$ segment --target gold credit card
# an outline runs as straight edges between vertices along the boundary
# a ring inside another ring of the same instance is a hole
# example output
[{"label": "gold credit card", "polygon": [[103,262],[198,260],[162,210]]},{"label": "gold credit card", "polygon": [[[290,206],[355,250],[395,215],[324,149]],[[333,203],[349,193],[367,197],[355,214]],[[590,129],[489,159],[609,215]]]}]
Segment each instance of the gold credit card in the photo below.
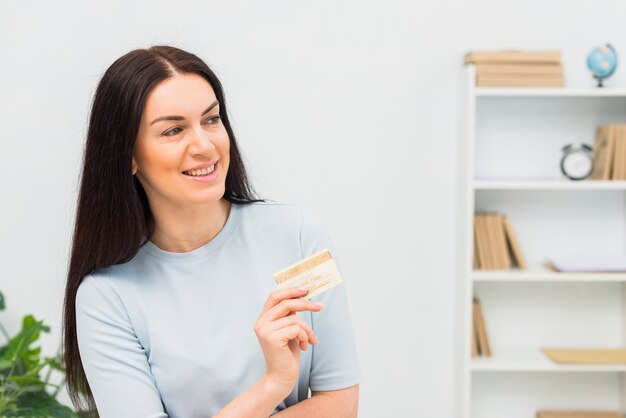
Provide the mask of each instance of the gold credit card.
[{"label": "gold credit card", "polygon": [[308,299],[325,291],[339,284],[343,281],[338,269],[329,251],[324,249],[275,273],[273,277],[279,289],[293,286],[306,288],[310,291],[301,298]]}]

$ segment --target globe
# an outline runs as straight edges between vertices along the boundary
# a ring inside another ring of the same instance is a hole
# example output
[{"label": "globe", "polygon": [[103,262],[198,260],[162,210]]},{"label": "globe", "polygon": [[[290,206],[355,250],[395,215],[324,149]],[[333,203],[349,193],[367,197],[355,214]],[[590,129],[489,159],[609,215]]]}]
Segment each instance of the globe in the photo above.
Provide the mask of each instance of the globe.
[{"label": "globe", "polygon": [[615,72],[617,65],[617,55],[615,49],[608,43],[593,49],[589,54],[587,58],[587,65],[593,75],[598,81],[598,87],[603,87],[603,80],[611,76]]}]

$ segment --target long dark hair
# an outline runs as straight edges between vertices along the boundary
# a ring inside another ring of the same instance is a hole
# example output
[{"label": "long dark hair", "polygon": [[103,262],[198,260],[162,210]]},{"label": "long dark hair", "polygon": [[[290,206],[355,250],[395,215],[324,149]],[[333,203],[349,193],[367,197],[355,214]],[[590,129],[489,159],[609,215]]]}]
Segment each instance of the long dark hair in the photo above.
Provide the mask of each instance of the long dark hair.
[{"label": "long dark hair", "polygon": [[[86,275],[96,270],[131,260],[150,236],[154,228],[154,221],[145,192],[136,177],[131,174],[132,153],[135,143],[141,118],[148,94],[160,82],[175,75],[194,73],[200,75],[210,83],[220,104],[219,113],[230,140],[230,161],[225,183],[224,199],[232,203],[244,204],[259,201],[249,181],[227,114],[221,83],[211,69],[197,56],[172,46],[154,46],[147,49],[136,49],[117,59],[105,72],[97,87],[92,105],[87,135],[65,295],[63,321],[64,359],[68,393],[75,408],[81,415],[98,417],[95,402],[80,359],[76,330],[75,299],[79,285]],[[83,396],[87,409],[83,405]]]}]

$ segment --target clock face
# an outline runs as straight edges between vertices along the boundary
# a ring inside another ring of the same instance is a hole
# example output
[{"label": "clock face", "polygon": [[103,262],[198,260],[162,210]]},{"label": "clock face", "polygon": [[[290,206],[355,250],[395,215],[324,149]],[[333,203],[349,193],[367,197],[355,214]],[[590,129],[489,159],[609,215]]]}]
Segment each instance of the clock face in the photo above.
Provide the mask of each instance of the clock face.
[{"label": "clock face", "polygon": [[593,163],[591,157],[587,153],[581,152],[572,152],[564,157],[563,164],[563,169],[568,177],[572,178],[581,179],[587,177],[591,172]]}]

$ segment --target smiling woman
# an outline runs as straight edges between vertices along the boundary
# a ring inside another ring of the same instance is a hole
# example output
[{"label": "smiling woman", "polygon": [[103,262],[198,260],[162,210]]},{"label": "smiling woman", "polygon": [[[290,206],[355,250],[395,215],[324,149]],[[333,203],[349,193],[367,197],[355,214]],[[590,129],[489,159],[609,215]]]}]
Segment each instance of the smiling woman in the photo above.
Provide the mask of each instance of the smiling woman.
[{"label": "smiling woman", "polygon": [[213,72],[197,56],[167,45],[129,51],[106,70],[97,88],[90,115],[65,298],[63,335],[68,391],[76,409],[92,416],[117,418],[214,416],[221,418],[311,417],[315,416],[356,417],[360,372],[344,283],[308,300],[302,298],[307,292],[294,288],[276,290],[272,275],[284,267],[327,248],[342,268],[327,230],[315,215],[298,204],[280,203],[257,199],[250,185],[228,117],[221,84]]}]

